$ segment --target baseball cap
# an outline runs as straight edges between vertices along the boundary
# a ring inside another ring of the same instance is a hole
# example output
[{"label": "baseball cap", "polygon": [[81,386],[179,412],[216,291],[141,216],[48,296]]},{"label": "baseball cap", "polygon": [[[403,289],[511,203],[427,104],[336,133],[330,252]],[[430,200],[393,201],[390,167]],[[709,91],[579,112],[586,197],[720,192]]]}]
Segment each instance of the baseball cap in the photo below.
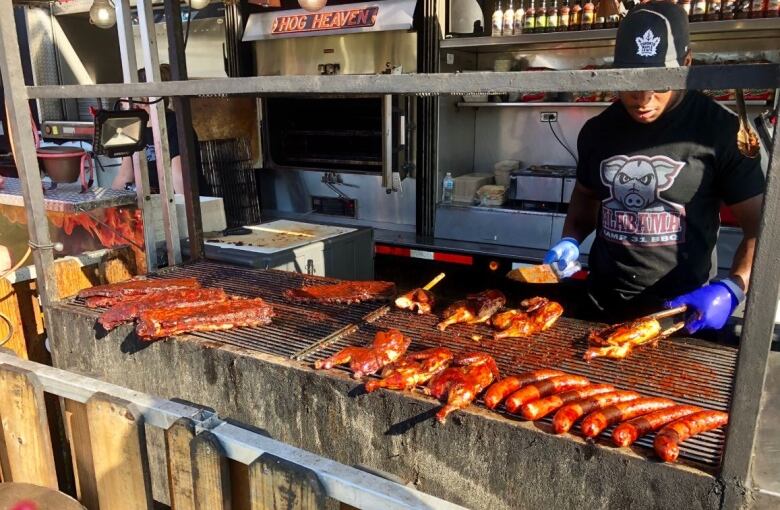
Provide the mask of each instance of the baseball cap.
[{"label": "baseball cap", "polygon": [[689,50],[690,39],[688,18],[684,10],[678,5],[665,1],[654,1],[632,8],[619,25],[616,38],[614,56],[614,67],[619,68],[646,67],[681,67]]}]

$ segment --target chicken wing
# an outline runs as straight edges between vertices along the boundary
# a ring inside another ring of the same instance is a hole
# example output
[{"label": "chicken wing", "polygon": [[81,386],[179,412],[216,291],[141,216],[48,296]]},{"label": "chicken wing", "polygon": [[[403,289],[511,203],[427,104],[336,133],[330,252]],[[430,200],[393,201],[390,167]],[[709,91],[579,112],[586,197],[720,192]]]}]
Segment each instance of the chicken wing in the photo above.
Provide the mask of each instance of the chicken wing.
[{"label": "chicken wing", "polygon": [[366,391],[370,393],[380,388],[386,388],[400,390],[408,390],[423,384],[448,367],[453,358],[453,353],[446,347],[437,347],[409,354],[397,362],[387,366],[382,373],[382,379],[373,379],[366,382],[365,387]]},{"label": "chicken wing", "polygon": [[418,288],[406,293],[395,300],[395,305],[401,309],[407,309],[411,311],[415,311],[419,314],[423,314],[430,313],[435,303],[435,299],[433,293],[430,291],[422,288]]},{"label": "chicken wing", "polygon": [[651,342],[655,342],[668,335],[663,334],[661,324],[654,318],[641,318],[636,320],[610,326],[600,331],[590,332],[589,341],[593,346],[588,349],[583,358],[586,362],[597,357],[605,357],[615,359],[625,359],[635,347]]},{"label": "chicken wing", "polygon": [[448,368],[432,379],[426,391],[429,394],[440,400],[446,396],[447,402],[439,411],[436,416],[439,423],[445,423],[448,415],[453,411],[467,407],[475,398],[499,376],[499,371],[494,359],[486,353],[477,352],[458,357],[454,362],[456,366]]},{"label": "chicken wing", "polygon": [[511,310],[495,316],[492,324],[502,330],[494,334],[494,339],[524,337],[550,328],[563,313],[563,308],[559,303],[540,297],[534,297],[521,302],[522,310]]},{"label": "chicken wing", "polygon": [[381,331],[377,333],[371,347],[348,347],[330,357],[315,362],[315,369],[329,369],[336,365],[349,363],[355,379],[375,373],[384,367],[397,360],[405,353],[412,340],[393,328],[385,332]]}]

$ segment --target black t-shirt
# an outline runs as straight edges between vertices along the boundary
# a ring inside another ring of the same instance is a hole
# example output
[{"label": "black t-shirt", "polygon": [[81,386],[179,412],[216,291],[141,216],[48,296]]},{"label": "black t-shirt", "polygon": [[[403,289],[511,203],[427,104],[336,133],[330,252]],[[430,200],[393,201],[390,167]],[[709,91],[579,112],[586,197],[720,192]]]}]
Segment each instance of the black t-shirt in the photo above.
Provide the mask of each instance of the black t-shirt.
[{"label": "black t-shirt", "polygon": [[[150,191],[153,193],[159,193],[160,188],[158,174],[156,170],[156,155],[154,143],[153,129],[148,125],[144,130],[143,134],[146,145],[145,151],[147,159],[147,164],[149,171],[149,177]],[[180,151],[177,132],[177,122],[175,112],[166,109],[166,118],[169,152],[170,159],[180,155]],[[194,146],[200,195],[210,195],[210,188],[204,176],[202,168],[199,146],[197,135],[193,129]]]},{"label": "black t-shirt", "polygon": [[761,194],[764,189],[764,178],[759,159],[749,159],[739,153],[736,143],[738,120],[736,116],[701,93],[688,92],[679,105],[649,125],[633,121],[619,101],[585,124],[578,138],[579,161],[576,179],[583,185],[596,192],[601,201],[596,230],[597,234],[589,256],[591,294],[603,308],[626,305],[638,308],[658,306],[661,301],[694,289],[706,283],[717,270],[714,253],[720,224],[719,211],[721,202],[731,205]]}]

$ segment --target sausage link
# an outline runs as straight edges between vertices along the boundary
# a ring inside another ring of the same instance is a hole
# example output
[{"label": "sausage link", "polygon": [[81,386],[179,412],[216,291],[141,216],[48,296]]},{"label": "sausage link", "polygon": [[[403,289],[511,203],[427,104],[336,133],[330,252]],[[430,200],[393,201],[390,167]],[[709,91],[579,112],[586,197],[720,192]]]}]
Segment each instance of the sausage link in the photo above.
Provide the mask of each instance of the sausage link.
[{"label": "sausage link", "polygon": [[521,413],[524,418],[528,420],[537,420],[544,417],[563,406],[572,402],[598,394],[616,391],[613,386],[606,384],[595,384],[577,389],[563,392],[546,397],[526,404],[521,407]]},{"label": "sausage link", "polygon": [[600,410],[594,412],[585,417],[581,423],[580,428],[584,436],[591,438],[596,437],[611,425],[655,411],[675,406],[675,402],[669,399],[653,397],[645,397],[636,399],[631,401],[618,403]]},{"label": "sausage link", "polygon": [[522,405],[556,393],[584,387],[590,384],[589,380],[582,376],[566,374],[527,385],[510,395],[505,402],[505,407],[508,412],[512,413],[516,413]]},{"label": "sausage link", "polygon": [[518,390],[524,385],[537,382],[557,376],[563,375],[563,372],[551,369],[541,369],[514,376],[507,377],[490,386],[486,392],[483,400],[485,405],[489,409],[493,409],[510,394]]},{"label": "sausage link", "polygon": [[581,417],[596,410],[621,402],[633,400],[640,397],[638,393],[631,391],[615,391],[600,394],[576,401],[564,406],[557,411],[553,420],[553,426],[555,433],[561,433],[568,432],[576,421]]},{"label": "sausage link", "polygon": [[615,429],[612,434],[613,443],[617,446],[622,447],[626,447],[632,444],[639,438],[649,433],[657,430],[667,424],[694,413],[702,410],[701,408],[689,405],[676,405],[641,416],[620,424]]},{"label": "sausage link", "polygon": [[676,460],[679,454],[679,444],[691,437],[704,432],[724,426],[728,423],[728,413],[720,411],[713,411],[705,410],[691,414],[666,425],[658,433],[654,441],[654,449],[661,459],[666,462],[672,462]]}]

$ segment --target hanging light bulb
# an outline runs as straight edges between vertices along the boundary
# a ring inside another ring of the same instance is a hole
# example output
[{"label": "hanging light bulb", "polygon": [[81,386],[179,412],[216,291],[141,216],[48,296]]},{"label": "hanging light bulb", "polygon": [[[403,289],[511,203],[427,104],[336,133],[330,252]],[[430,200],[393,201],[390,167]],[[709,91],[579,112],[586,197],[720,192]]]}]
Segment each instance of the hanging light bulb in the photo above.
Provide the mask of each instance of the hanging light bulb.
[{"label": "hanging light bulb", "polygon": [[327,4],[327,0],[298,0],[299,5],[304,9],[310,12],[315,12],[321,9]]},{"label": "hanging light bulb", "polygon": [[200,10],[205,8],[209,5],[210,1],[211,0],[190,0],[190,8],[194,10]]},{"label": "hanging light bulb", "polygon": [[100,28],[107,29],[113,27],[116,22],[116,14],[114,6],[107,0],[94,0],[92,7],[90,8],[89,15],[90,22]]}]

